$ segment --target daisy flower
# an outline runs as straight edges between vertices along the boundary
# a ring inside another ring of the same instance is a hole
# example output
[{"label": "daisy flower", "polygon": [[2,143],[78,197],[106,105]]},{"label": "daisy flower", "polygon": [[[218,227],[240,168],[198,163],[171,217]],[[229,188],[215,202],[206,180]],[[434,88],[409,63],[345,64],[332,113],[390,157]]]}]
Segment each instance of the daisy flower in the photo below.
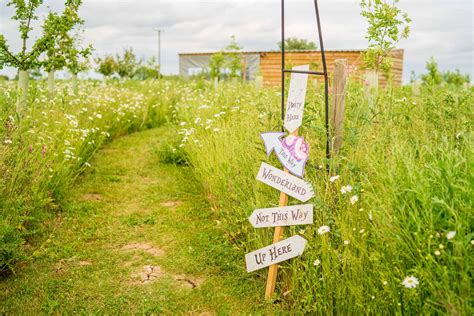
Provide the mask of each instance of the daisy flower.
[{"label": "daisy flower", "polygon": [[332,184],[334,182],[338,179],[339,179],[340,176],[338,175],[334,175],[336,176],[331,176],[329,180]]},{"label": "daisy flower", "polygon": [[351,204],[353,205],[358,201],[358,197],[359,196],[355,195],[351,197],[350,200]]},{"label": "daisy flower", "polygon": [[319,259],[316,259],[313,263],[314,266],[319,266],[320,264],[321,263]]},{"label": "daisy flower", "polygon": [[346,185],[348,186],[343,186],[340,191],[341,191],[342,194],[345,194],[352,191],[353,187],[350,185]]},{"label": "daisy flower", "polygon": [[449,231],[446,236],[447,239],[450,240],[454,238],[456,234],[456,231]]},{"label": "daisy flower", "polygon": [[416,288],[418,286],[419,282],[418,278],[417,278],[413,276],[408,276],[403,280],[402,284],[403,286],[404,284],[405,288]]},{"label": "daisy flower", "polygon": [[318,234],[321,235],[325,234],[326,233],[330,232],[330,227],[325,225],[318,228]]}]

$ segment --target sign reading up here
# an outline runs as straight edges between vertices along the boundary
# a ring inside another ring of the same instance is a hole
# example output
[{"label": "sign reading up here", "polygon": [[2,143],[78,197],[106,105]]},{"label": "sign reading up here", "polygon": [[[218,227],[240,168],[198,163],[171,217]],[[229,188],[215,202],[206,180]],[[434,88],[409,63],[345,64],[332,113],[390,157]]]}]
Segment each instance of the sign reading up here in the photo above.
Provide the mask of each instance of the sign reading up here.
[{"label": "sign reading up here", "polygon": [[298,256],[302,254],[304,250],[307,241],[302,237],[298,235],[294,236],[279,242],[257,250],[249,253],[245,255],[246,262],[247,272],[255,271],[269,266]]}]

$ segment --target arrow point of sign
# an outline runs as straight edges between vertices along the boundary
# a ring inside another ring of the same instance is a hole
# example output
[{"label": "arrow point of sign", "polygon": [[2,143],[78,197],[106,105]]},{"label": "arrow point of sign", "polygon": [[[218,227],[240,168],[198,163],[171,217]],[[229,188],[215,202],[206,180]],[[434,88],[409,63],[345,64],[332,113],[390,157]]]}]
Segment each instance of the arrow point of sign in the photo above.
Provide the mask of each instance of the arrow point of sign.
[{"label": "arrow point of sign", "polygon": [[271,153],[280,141],[280,137],[284,135],[286,133],[280,132],[264,132],[266,133],[261,133],[261,137],[264,143],[264,144],[266,151],[267,156],[270,156]]}]

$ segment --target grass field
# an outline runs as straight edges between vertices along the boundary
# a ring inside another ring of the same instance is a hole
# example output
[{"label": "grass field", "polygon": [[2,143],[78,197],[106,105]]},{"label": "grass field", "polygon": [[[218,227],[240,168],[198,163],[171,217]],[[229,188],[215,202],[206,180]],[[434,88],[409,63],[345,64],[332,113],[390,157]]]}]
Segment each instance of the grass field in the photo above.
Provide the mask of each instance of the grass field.
[{"label": "grass field", "polygon": [[[271,313],[276,310],[315,314],[471,314],[472,299],[471,286],[473,239],[472,113],[473,91],[451,86],[423,86],[419,95],[413,94],[410,87],[381,90],[367,97],[362,86],[353,83],[348,87],[343,150],[328,162],[324,156],[325,134],[321,91],[309,89],[302,132],[310,144],[310,159],[306,168],[306,177],[316,188],[314,225],[286,229],[285,236],[300,234],[309,241],[303,256],[282,264],[274,305],[262,303],[266,271],[246,274],[243,254],[272,242],[272,229],[253,229],[246,219],[254,209],[276,206],[279,192],[255,181],[255,175],[262,160],[279,167],[276,157],[266,157],[259,133],[280,129],[279,96],[275,90],[256,91],[251,85],[224,82],[216,89],[208,82],[148,81],[103,84],[84,82],[77,97],[69,95],[66,83],[54,100],[48,100],[40,83],[34,90],[28,112],[20,121],[13,115],[15,95],[13,83],[0,83],[0,157],[1,257],[4,270],[13,271],[2,280],[2,311],[15,307],[27,314],[35,311],[60,312],[144,313],[149,312]],[[169,254],[173,245],[182,248],[175,259],[159,257],[153,261],[166,272],[164,277],[144,288],[124,286],[135,268],[151,264],[147,254],[134,261],[131,254],[120,250],[124,245],[146,241]],[[107,148],[94,159],[96,151],[118,136],[155,127],[159,129],[116,141],[119,153]],[[177,287],[175,275],[205,280],[195,292]],[[138,194],[144,204],[134,205],[130,214],[117,203],[133,200]],[[142,151],[149,143],[153,154],[144,165],[137,164]],[[152,191],[162,174],[171,184],[166,191]],[[182,201],[175,214],[159,204],[174,199]],[[406,287],[402,282],[411,275],[420,282],[415,288]],[[104,199],[94,202],[80,200],[86,194],[100,194]],[[319,236],[318,227],[328,225],[331,232]],[[125,150],[136,143],[142,146],[135,154]],[[186,252],[187,247],[196,247],[196,257]],[[116,265],[123,260],[132,260],[131,266]],[[332,167],[329,176],[324,169],[326,162]],[[146,182],[145,189],[136,184],[136,179]],[[56,271],[58,265],[65,270],[64,276]],[[33,304],[21,305],[26,296]],[[81,267],[81,261],[92,263]],[[219,255],[213,258],[210,249]]]}]

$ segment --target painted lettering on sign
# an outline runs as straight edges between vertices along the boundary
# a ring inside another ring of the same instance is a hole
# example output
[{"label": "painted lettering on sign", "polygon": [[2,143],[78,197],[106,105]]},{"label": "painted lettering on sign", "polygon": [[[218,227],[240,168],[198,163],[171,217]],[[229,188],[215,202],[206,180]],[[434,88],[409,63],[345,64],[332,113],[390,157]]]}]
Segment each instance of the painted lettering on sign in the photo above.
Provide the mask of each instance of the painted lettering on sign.
[{"label": "painted lettering on sign", "polygon": [[307,201],[314,196],[314,192],[312,186],[307,182],[297,177],[287,173],[268,164],[262,162],[261,166],[257,175],[257,180],[262,182],[303,202]]},{"label": "painted lettering on sign", "polygon": [[266,267],[298,256],[302,254],[304,250],[305,246],[307,242],[302,236],[297,235],[279,242],[257,250],[247,254],[245,256],[247,272],[255,271]]},{"label": "painted lettering on sign", "polygon": [[[302,122],[307,87],[308,75],[309,74],[293,73],[292,72],[288,96],[286,106],[285,118],[284,127],[291,133],[301,126]],[[292,70],[309,71],[309,65],[294,66]]]},{"label": "painted lettering on sign", "polygon": [[257,209],[250,215],[249,220],[253,227],[258,228],[271,227],[296,225],[313,224],[313,204],[305,204],[303,205],[299,205],[279,207],[261,209]]},{"label": "painted lettering on sign", "polygon": [[260,134],[262,139],[263,139],[267,155],[268,157],[273,150],[282,164],[289,172],[297,176],[302,177],[304,174],[304,169],[309,156],[309,145],[304,141],[304,137],[290,135],[283,139],[282,140],[283,132],[268,132]]}]

